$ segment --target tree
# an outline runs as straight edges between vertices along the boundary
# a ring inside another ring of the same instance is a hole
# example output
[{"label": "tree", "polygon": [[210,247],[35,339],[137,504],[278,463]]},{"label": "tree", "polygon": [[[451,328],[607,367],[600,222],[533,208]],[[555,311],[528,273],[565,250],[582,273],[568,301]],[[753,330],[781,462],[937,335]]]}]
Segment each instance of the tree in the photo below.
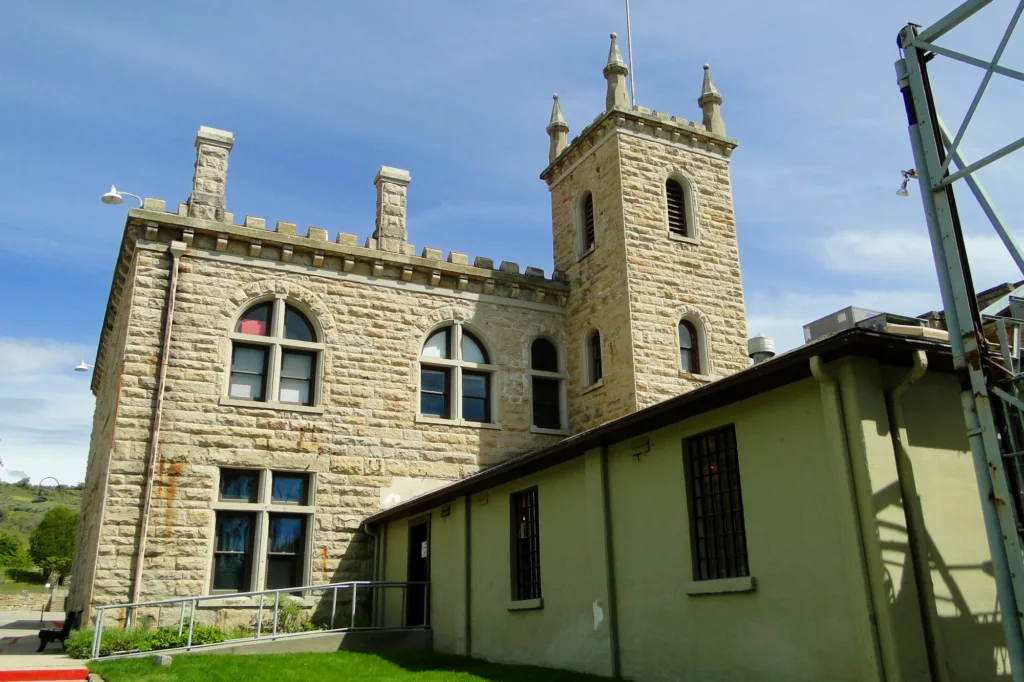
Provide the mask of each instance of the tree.
[{"label": "tree", "polygon": [[24,477],[13,484],[18,487],[25,488],[29,488],[30,484],[30,477]]},{"label": "tree", "polygon": [[10,533],[5,531],[0,531],[0,565],[7,566],[11,566],[11,561],[22,548],[21,542],[17,537]]},{"label": "tree", "polygon": [[70,508],[59,506],[49,510],[31,534],[29,553],[32,559],[46,574],[58,572],[58,580],[62,580],[70,567],[73,556],[77,517]]}]

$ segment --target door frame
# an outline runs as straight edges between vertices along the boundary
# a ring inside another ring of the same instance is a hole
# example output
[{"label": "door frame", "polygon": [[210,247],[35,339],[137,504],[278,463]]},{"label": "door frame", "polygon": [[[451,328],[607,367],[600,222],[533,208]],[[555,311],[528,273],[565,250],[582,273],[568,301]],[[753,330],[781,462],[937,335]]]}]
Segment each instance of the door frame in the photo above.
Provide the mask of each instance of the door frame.
[{"label": "door frame", "polygon": [[[412,542],[412,529],[417,526],[426,525],[427,554],[426,561],[426,573],[424,581],[428,584],[423,586],[425,593],[425,603],[422,627],[429,627],[430,623],[431,598],[430,581],[433,551],[432,542],[432,523],[431,512],[408,520],[407,537],[407,548],[406,581],[410,581],[409,570],[414,556]],[[407,626],[408,622],[409,609],[411,605],[407,595],[412,587],[406,587],[406,603],[404,616]]]}]

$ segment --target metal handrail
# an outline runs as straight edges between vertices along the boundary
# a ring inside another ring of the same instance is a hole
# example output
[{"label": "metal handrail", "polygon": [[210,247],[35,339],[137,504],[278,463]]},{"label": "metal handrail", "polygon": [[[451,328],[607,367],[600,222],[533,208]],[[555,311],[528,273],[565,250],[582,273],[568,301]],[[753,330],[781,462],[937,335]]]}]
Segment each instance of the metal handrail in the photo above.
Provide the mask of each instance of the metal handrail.
[{"label": "metal handrail", "polygon": [[[409,630],[429,627],[426,616],[429,597],[429,581],[348,581],[319,585],[279,588],[241,593],[225,593],[99,606],[95,608],[95,628],[90,649],[90,659],[100,658],[105,616],[108,610],[125,610],[124,628],[132,627],[138,608],[157,607],[157,627],[160,621],[160,609],[169,605],[180,604],[177,631],[178,636],[186,636],[185,646],[159,650],[172,652],[210,646],[215,644],[196,645],[192,643],[197,609],[202,602],[242,599],[259,596],[254,633],[250,636],[225,640],[233,643],[264,639],[274,640],[292,636],[361,630]],[[294,633],[278,633],[281,593],[288,595],[309,592],[322,592],[325,599],[327,591],[331,592],[330,615],[330,628]],[[382,588],[402,588],[402,627],[356,626],[357,602],[360,587],[371,590]],[[407,594],[409,586],[423,586],[424,620],[423,625],[409,626],[405,624],[405,606],[407,602]],[[337,604],[338,590],[352,590],[349,624],[345,627],[333,627],[337,620]],[[268,594],[273,596],[273,604],[271,634],[263,635],[264,613]],[[131,655],[139,652],[126,651],[109,653],[102,657],[111,657]],[[223,604],[224,608],[241,607],[245,604]],[[189,612],[187,631],[185,616],[186,605]]]}]

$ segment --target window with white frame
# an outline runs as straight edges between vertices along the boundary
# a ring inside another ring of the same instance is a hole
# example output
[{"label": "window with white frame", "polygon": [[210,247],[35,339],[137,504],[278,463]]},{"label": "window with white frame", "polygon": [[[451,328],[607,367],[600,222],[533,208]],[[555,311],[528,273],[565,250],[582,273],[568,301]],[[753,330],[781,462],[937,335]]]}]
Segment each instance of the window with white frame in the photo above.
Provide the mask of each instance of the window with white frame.
[{"label": "window with white frame", "polygon": [[495,377],[498,367],[491,362],[488,352],[480,339],[457,322],[432,331],[420,351],[420,399],[419,414],[423,417],[447,420],[469,424],[475,423],[490,424],[497,422],[495,411]]},{"label": "window with white frame", "polygon": [[309,316],[282,296],[255,303],[243,312],[231,333],[231,360],[227,391],[228,400],[244,401],[271,407],[312,407],[319,404],[320,385],[318,379],[322,370],[323,342]]},{"label": "window with white frame", "polygon": [[210,593],[229,593],[304,586],[308,584],[309,562],[314,505],[313,494],[313,474],[303,472],[224,468],[219,471],[218,495],[214,503],[215,521]]},{"label": "window with white frame", "polygon": [[566,376],[555,344],[544,338],[538,338],[531,344],[531,362],[530,366],[532,410],[532,427],[541,430],[562,430],[566,427],[565,400],[565,390]]}]

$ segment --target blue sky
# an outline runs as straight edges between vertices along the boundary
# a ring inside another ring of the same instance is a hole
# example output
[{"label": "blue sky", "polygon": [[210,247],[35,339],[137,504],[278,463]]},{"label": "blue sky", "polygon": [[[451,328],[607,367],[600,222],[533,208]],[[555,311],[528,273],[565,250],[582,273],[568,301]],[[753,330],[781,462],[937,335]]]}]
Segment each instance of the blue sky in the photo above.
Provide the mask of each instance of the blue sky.
[{"label": "blue sky", "polygon": [[[176,205],[189,195],[196,129],[205,124],[235,132],[226,200],[238,219],[246,214],[368,236],[374,227],[374,173],[381,164],[410,169],[409,228],[411,243],[551,269],[549,194],[537,175],[545,165],[551,92],[558,92],[573,135],[602,110],[609,31],[626,35],[622,0],[314,2],[7,3],[0,29],[0,267],[0,454],[3,478],[56,476],[65,484],[83,479],[93,405],[88,376],[70,371],[81,360],[92,361],[126,209],[102,205],[97,198],[109,185]],[[910,19],[927,26],[955,3],[885,1],[760,3],[729,0],[694,5],[663,0],[632,0],[638,105],[697,120],[702,63],[708,62],[724,100],[723,115],[730,135],[739,139],[732,174],[750,332],[773,335],[782,349],[800,344],[803,324],[849,304],[915,315],[940,306],[916,186],[910,200],[895,197],[900,169],[912,166],[902,103],[894,81],[897,31]],[[964,154],[972,160],[1021,135],[1012,125],[1024,105],[1024,89],[995,81],[965,141]],[[961,203],[977,285],[982,287],[1013,279],[1015,268],[966,196]],[[937,60],[932,73],[946,124],[956,127],[981,75],[979,69]],[[984,56],[992,53],[1013,6],[1001,0],[948,38],[947,45]],[[1024,161],[1011,156],[981,176],[1004,216],[1020,215]],[[1024,39],[1016,37],[1002,61],[1021,69]]]}]

